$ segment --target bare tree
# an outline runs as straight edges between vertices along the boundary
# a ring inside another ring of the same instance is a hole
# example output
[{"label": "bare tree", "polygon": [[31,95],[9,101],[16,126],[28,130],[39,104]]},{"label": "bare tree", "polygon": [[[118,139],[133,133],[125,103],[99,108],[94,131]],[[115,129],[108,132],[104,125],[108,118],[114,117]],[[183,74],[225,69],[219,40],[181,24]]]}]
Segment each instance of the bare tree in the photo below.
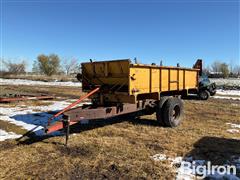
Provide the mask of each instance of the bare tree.
[{"label": "bare tree", "polygon": [[225,63],[221,63],[220,67],[220,71],[223,75],[224,79],[225,78],[229,76],[229,69],[227,64]]},{"label": "bare tree", "polygon": [[233,73],[236,75],[240,75],[240,65],[235,65],[237,66],[233,67]]},{"label": "bare tree", "polygon": [[209,75],[209,74],[211,70],[211,69],[208,64],[207,66],[202,69],[204,70],[202,70],[204,74]]},{"label": "bare tree", "polygon": [[14,63],[9,60],[7,61],[2,60],[3,64],[7,70],[8,73],[13,74],[25,74],[26,72],[26,65],[25,61],[23,61],[19,63]]},{"label": "bare tree", "polygon": [[41,73],[39,67],[39,62],[38,61],[34,61],[32,68],[32,72],[33,72],[37,74]]},{"label": "bare tree", "polygon": [[233,59],[231,59],[229,65],[229,70],[231,75],[233,75],[234,62]]},{"label": "bare tree", "polygon": [[63,67],[67,75],[72,74],[70,73],[74,73],[78,70],[78,66],[77,59],[73,58],[70,60],[65,59],[63,63]]},{"label": "bare tree", "polygon": [[213,72],[222,72],[220,70],[221,66],[221,62],[217,61],[214,61],[211,66]]}]

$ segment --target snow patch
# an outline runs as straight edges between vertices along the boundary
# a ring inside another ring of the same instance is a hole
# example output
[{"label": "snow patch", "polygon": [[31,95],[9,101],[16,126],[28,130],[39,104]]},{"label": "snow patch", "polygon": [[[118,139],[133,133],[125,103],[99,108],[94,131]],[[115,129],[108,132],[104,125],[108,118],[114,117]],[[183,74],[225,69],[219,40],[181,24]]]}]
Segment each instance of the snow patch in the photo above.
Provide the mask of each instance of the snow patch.
[{"label": "snow patch", "polygon": [[[18,107],[10,107],[8,108],[0,107],[0,112],[1,112],[0,116],[0,120],[15,124],[16,125],[22,127],[27,130],[32,130],[34,129],[35,134],[38,135],[43,135],[44,133],[43,129],[46,124],[47,126],[48,119],[54,114],[58,111],[61,110],[67,106],[72,103],[70,103],[65,101],[53,101],[52,100],[53,104],[46,106],[38,106]],[[61,118],[61,115],[60,117],[54,119],[57,120]],[[57,135],[60,133],[56,133],[53,135]],[[82,104],[77,105],[81,107]]]},{"label": "snow patch", "polygon": [[211,97],[219,99],[225,99],[236,100],[240,100],[240,97],[236,97],[224,96],[215,96],[217,95]]},{"label": "snow patch", "polygon": [[[205,160],[193,160],[193,157],[188,157],[182,158],[184,157],[178,157],[174,158],[168,157],[164,154],[156,154],[152,156],[149,157],[156,161],[168,161],[170,162],[170,166],[174,168],[175,172],[177,173],[176,178],[176,180],[191,180],[201,177],[196,172],[194,169],[195,167],[195,169],[199,166],[203,166],[207,164],[207,161]],[[207,178],[214,179],[225,179],[236,180],[240,180],[240,178],[235,175],[231,174],[218,174],[218,173],[214,171],[214,172],[211,171],[206,173],[211,174],[207,176]],[[240,157],[236,156],[232,156],[231,158],[224,166],[230,165],[234,165],[236,168],[236,169],[240,170]],[[191,165],[190,167],[185,165],[190,163]]]},{"label": "snow patch", "polygon": [[234,128],[240,128],[240,124],[228,123],[225,124],[232,126],[230,127]]},{"label": "snow patch", "polygon": [[219,89],[216,91],[216,95],[211,97],[214,97],[212,98],[225,99],[240,100],[240,90],[227,90]]},{"label": "snow patch", "polygon": [[223,95],[240,96],[240,90],[227,90],[219,89],[216,91],[216,94]]},{"label": "snow patch", "polygon": [[78,82],[52,82],[36,81],[20,79],[6,79],[0,78],[0,85],[34,85],[51,86],[70,86],[81,87],[82,85],[82,83]]},{"label": "snow patch", "polygon": [[8,132],[1,129],[0,130],[0,141],[3,141],[9,139],[13,139],[21,137],[21,135],[16,134],[12,132]]},{"label": "snow patch", "polygon": [[239,130],[235,129],[227,129],[227,132],[235,134],[233,133],[239,133]]},{"label": "snow patch", "polygon": [[[187,169],[181,166],[182,163],[184,162],[182,157],[170,158],[172,157],[167,157],[167,155],[163,154],[156,154],[152,156],[149,157],[156,161],[166,161],[170,162],[170,166],[173,167],[177,174],[176,179],[179,180],[190,180],[194,179],[195,175],[191,169]],[[191,159],[192,161],[192,157],[191,157],[186,158],[190,161]]]},{"label": "snow patch", "polygon": [[240,78],[230,78],[226,79],[222,78],[210,78],[211,83],[212,82],[215,82],[217,86],[227,86],[240,87]]},{"label": "snow patch", "polygon": [[237,129],[240,129],[240,124],[229,123],[225,123],[230,126],[231,126],[231,129],[227,129],[227,132],[234,134],[235,133],[239,133],[240,131],[240,130]]},{"label": "snow patch", "polygon": [[164,154],[156,154],[151,157],[151,158],[156,161],[160,161],[167,160],[167,156]]}]

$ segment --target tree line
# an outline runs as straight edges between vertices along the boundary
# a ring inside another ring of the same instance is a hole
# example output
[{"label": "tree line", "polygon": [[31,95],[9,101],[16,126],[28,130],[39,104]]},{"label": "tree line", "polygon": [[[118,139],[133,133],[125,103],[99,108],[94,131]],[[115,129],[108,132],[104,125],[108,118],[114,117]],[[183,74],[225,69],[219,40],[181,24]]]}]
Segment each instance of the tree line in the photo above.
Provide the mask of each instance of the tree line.
[{"label": "tree line", "polygon": [[[67,75],[80,72],[80,64],[78,63],[76,58],[66,59],[60,58],[58,55],[54,54],[44,55],[46,54],[40,54],[36,59],[33,64],[32,71],[32,73],[37,74],[41,74],[45,75],[50,76],[58,74],[65,74]],[[238,65],[233,66],[233,65],[218,61],[214,61],[211,65],[206,66],[203,70],[204,73],[210,76],[213,75],[217,77],[239,77],[240,75],[240,64]],[[26,73],[26,67],[27,65],[25,61],[23,61],[19,63],[8,61],[2,60],[4,66],[8,74],[22,74]]]},{"label": "tree line", "polygon": [[[57,55],[55,54],[46,55],[44,54],[40,54],[34,62],[33,64],[32,71],[33,74],[41,74],[49,76],[61,74],[64,74],[69,75],[73,73],[78,73],[80,70],[80,64],[78,63],[76,58],[66,59],[68,58],[62,59]],[[11,74],[25,74],[26,72],[27,65],[25,61],[18,62],[20,63],[14,62],[14,63],[9,60],[2,60],[3,65],[6,69],[6,73]]]},{"label": "tree line", "polygon": [[206,75],[214,77],[221,77],[225,78],[230,77],[239,77],[240,75],[240,64],[238,65],[233,66],[233,65],[218,61],[214,61],[209,67],[209,65],[204,68],[203,71]]}]

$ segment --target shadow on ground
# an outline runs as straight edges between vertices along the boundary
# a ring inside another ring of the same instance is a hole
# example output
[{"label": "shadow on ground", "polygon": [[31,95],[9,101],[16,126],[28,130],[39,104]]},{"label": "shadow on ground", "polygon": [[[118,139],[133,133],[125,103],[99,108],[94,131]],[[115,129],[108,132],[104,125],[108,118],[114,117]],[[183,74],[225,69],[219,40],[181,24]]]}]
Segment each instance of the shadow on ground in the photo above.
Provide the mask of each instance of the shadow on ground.
[{"label": "shadow on ground", "polygon": [[237,167],[237,176],[240,176],[240,140],[234,139],[230,139],[218,137],[203,137],[195,143],[194,142],[194,147],[192,151],[191,151],[185,155],[184,159],[188,159],[190,156],[194,160],[203,160],[211,162],[212,165],[216,165],[220,166],[225,165],[233,165]]},{"label": "shadow on ground", "polygon": [[[17,121],[21,121],[25,123],[39,126],[44,126],[46,125],[49,118],[53,115],[57,113],[59,111],[55,110],[57,111],[42,112],[36,113],[23,114],[19,114],[12,116],[9,117]],[[57,118],[55,119],[57,120],[61,117]]]},{"label": "shadow on ground", "polygon": [[182,96],[181,98],[185,100],[199,100],[200,101],[199,97],[198,96],[193,94],[189,94],[188,96]]},{"label": "shadow on ground", "polygon": [[[157,121],[146,119],[137,119],[133,117],[135,116],[129,115],[123,115],[123,116],[105,119],[91,120],[88,121],[84,120],[78,123],[71,126],[70,127],[70,134],[77,133],[81,133],[81,132],[90,130],[103,127],[106,126],[119,123],[126,121],[133,124],[145,125],[152,126],[159,126],[157,122]],[[14,118],[16,120],[20,120],[24,122],[33,124],[39,126],[45,127],[47,125],[47,121],[50,116],[45,113],[37,113],[35,114],[17,115],[10,118]],[[32,133],[32,131],[30,131],[23,135],[24,137],[17,140],[19,145],[20,144],[31,144],[37,142],[42,141],[51,137],[53,137],[53,135],[43,135],[45,134],[40,135],[39,131]],[[65,134],[64,130],[61,130],[60,133],[54,134],[54,136],[64,136]],[[33,122],[26,119],[31,118],[34,116],[37,116],[37,120],[33,121]]]}]

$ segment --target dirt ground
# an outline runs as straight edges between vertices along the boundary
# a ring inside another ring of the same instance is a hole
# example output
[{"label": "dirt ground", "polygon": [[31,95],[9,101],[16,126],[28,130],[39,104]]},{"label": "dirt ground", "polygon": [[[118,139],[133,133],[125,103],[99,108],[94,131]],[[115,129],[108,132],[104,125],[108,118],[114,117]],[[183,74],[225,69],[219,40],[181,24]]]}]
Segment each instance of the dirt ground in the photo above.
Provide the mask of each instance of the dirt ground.
[{"label": "dirt ground", "polygon": [[6,85],[2,85],[0,88],[0,97],[3,96],[5,96],[9,94],[34,94],[39,94],[52,95],[57,97],[70,98],[79,98],[79,96],[83,94],[80,87],[69,87],[57,86],[59,87],[51,86],[38,86],[32,85],[34,86],[24,85],[10,85],[12,86]]},{"label": "dirt ground", "polygon": [[55,80],[60,81],[77,81],[76,77],[75,76],[77,75],[54,75],[50,76],[42,75],[30,75],[24,74],[16,75],[12,74],[2,73],[0,74],[0,78],[9,79],[22,79],[26,80],[43,81],[48,82],[57,81]]},{"label": "dirt ground", "polygon": [[[184,157],[191,156],[196,159],[203,159],[219,165],[224,164],[232,155],[240,157],[240,133],[232,133],[226,130],[231,129],[228,123],[240,124],[240,101],[227,100],[221,99],[209,99],[208,101],[190,100],[184,100],[185,115],[182,124],[178,127],[173,129],[160,127],[156,124],[155,118],[155,114],[148,116],[143,116],[139,120],[135,120],[129,117],[91,122],[87,124],[74,125],[71,129],[71,133],[68,147],[64,146],[65,138],[61,136],[24,139],[19,141],[13,140],[8,140],[0,142],[0,179],[74,179],[78,178],[97,179],[130,179],[175,179],[176,173],[169,163],[164,161],[155,161],[150,157],[161,152],[171,157],[175,157],[179,156]],[[20,91],[43,92],[54,93],[65,98],[78,96],[82,93],[76,88],[61,89],[50,87],[25,87],[21,86]],[[2,123],[1,128],[13,130],[18,129],[17,133],[23,133],[18,128]],[[15,92],[20,87],[11,87]],[[4,90],[6,91],[10,88],[5,85]]]}]

